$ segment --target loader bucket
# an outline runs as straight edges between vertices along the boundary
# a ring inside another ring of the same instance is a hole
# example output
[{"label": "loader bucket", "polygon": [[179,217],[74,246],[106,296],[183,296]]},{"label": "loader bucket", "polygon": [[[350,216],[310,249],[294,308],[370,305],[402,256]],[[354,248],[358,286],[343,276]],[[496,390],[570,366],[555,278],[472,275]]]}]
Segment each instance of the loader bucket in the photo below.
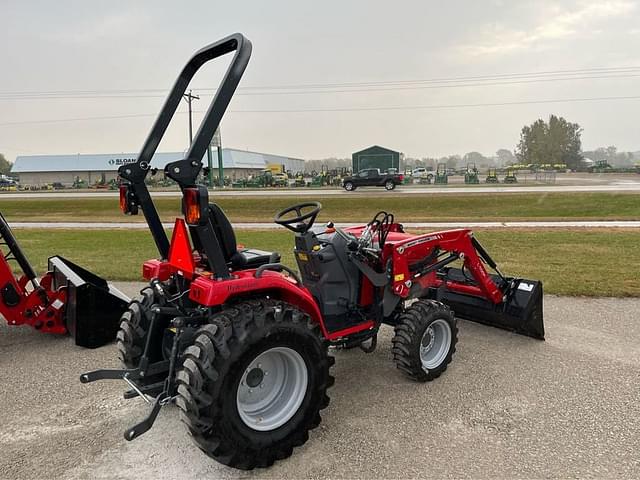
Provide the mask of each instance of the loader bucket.
[{"label": "loader bucket", "polygon": [[115,340],[120,321],[120,317],[127,307],[130,299],[102,278],[59,256],[53,256],[48,259],[48,270],[53,273],[54,282],[53,288],[67,287],[67,299],[65,315],[67,329],[75,341],[76,345],[88,348],[97,348]]},{"label": "loader bucket", "polygon": [[[543,306],[543,291],[542,282],[538,281],[522,279],[515,279],[516,285],[512,295],[504,302],[496,305],[485,299],[451,290],[443,286],[437,289],[436,298],[450,307],[457,317],[511,331],[515,333],[539,339],[544,341]],[[441,272],[446,280],[463,283],[468,280],[462,270],[455,268],[446,268]],[[491,275],[492,280],[498,285],[502,285],[503,281],[498,275]],[[514,279],[507,278],[508,282]]]}]

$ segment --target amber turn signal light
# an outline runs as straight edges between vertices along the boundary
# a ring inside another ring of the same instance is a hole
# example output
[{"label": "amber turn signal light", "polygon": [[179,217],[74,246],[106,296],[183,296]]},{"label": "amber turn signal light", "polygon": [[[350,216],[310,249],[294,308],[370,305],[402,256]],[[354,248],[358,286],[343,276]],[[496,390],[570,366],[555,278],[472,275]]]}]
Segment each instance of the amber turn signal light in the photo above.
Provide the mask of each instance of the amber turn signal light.
[{"label": "amber turn signal light", "polygon": [[200,186],[196,187],[188,187],[183,190],[183,209],[185,220],[188,225],[199,225],[205,218],[205,213],[208,206],[208,192],[205,186]]}]

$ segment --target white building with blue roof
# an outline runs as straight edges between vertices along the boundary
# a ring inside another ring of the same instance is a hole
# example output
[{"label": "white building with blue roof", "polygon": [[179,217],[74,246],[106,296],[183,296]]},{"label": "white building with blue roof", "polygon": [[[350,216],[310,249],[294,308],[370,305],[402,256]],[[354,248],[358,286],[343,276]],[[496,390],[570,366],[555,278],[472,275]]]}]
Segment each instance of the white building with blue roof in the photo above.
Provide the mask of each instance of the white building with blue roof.
[{"label": "white building with blue roof", "polygon": [[[117,177],[117,170],[121,165],[136,161],[137,153],[122,153],[118,154],[82,154],[60,155],[33,155],[17,156],[11,171],[12,176],[18,176],[22,185],[40,186],[58,182],[66,186],[70,186],[77,180],[82,180],[91,185],[101,181],[109,181]],[[273,164],[284,165],[285,169],[295,173],[304,170],[304,160],[285,156],[247,151],[228,148],[223,148],[222,152],[224,175],[229,177],[233,180],[258,174],[269,165]],[[185,152],[170,152],[166,153],[157,153],[153,156],[152,165],[161,172],[167,163],[183,158]],[[218,158],[214,148],[212,158],[213,168],[218,169]],[[207,165],[206,155],[202,164]]]}]

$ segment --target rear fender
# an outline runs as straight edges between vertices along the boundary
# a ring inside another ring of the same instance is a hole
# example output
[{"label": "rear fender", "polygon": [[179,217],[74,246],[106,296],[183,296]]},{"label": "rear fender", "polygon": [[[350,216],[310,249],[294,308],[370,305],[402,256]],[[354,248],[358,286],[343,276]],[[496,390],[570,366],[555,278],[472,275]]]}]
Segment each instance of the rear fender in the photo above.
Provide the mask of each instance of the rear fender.
[{"label": "rear fender", "polygon": [[321,313],[313,297],[305,287],[297,284],[295,280],[273,271],[264,271],[260,277],[255,277],[255,269],[233,272],[233,278],[226,280],[216,280],[206,277],[199,277],[191,283],[189,298],[195,302],[205,306],[218,306],[239,298],[253,296],[258,293],[280,299],[288,303],[295,305],[311,316],[314,321],[318,323],[324,336],[328,337],[328,333],[323,322]]}]

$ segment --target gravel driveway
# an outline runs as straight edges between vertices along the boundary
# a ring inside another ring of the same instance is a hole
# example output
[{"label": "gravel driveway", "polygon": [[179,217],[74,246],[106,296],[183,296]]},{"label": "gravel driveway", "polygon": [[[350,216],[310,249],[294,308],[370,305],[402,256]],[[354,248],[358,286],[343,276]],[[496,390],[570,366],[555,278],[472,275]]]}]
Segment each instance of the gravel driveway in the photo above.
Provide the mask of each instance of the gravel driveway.
[{"label": "gravel driveway", "polygon": [[[78,380],[80,372],[102,367],[118,367],[114,345],[90,351],[75,347],[70,339],[43,335],[26,328],[0,326],[0,382],[3,408],[0,412],[0,478],[92,479],[97,478],[312,478],[509,477],[640,477],[640,299],[593,299],[545,297],[546,343],[468,322],[460,321],[460,341],[453,363],[442,377],[428,385],[407,381],[393,366],[390,351],[391,329],[382,330],[377,351],[368,355],[356,350],[336,352],[335,385],[331,390],[332,404],[324,412],[322,424],[293,456],[269,469],[241,472],[222,466],[205,456],[191,442],[173,405],[163,410],[154,429],[134,442],[126,442],[121,433],[144,415],[148,407],[139,399],[123,401],[124,383],[112,381],[81,385]],[[119,283],[119,287],[131,294],[139,285]]]}]

